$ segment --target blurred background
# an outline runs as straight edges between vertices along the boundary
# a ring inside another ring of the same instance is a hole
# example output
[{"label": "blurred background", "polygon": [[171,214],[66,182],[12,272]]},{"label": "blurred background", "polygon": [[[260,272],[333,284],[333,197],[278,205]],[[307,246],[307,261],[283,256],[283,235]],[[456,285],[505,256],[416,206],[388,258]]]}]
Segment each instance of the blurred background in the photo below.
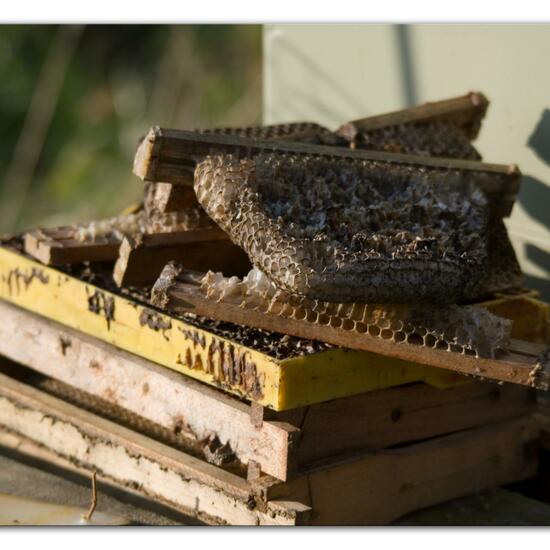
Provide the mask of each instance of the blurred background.
[{"label": "blurred background", "polygon": [[11,232],[38,225],[58,225],[114,215],[142,196],[143,184],[132,173],[132,162],[138,140],[154,124],[182,128],[251,124],[261,123],[261,27],[253,25],[234,26],[214,25],[167,26],[97,25],[81,26],[3,25],[0,30],[0,122],[2,129],[0,156],[0,233]]},{"label": "blurred background", "polygon": [[480,90],[492,101],[476,145],[488,163],[518,163],[525,177],[512,216],[505,220],[528,284],[550,301],[550,74],[545,69],[550,48],[550,25],[424,24],[276,25],[174,25],[0,26],[0,120],[2,128],[0,155],[0,234],[40,225],[52,226],[114,215],[141,197],[142,183],[130,171],[138,139],[154,124],[183,128],[269,123],[309,120],[334,128],[349,120]]}]

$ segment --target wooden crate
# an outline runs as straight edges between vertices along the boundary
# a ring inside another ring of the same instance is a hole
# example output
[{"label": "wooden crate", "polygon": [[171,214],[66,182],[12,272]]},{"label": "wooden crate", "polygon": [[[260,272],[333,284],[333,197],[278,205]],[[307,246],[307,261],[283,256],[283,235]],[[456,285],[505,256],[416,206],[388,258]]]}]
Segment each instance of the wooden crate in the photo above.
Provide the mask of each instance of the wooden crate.
[{"label": "wooden crate", "polygon": [[332,460],[368,449],[380,449],[524,416],[534,410],[534,395],[531,389],[520,386],[475,381],[464,378],[462,383],[446,389],[438,389],[423,383],[407,384],[280,412],[249,404],[149,361],[115,348],[96,339],[0,301],[0,354],[10,359],[155,423],[196,445],[214,435],[243,465],[256,464],[261,471],[281,480],[287,480],[321,460]]},{"label": "wooden crate", "polygon": [[100,480],[150,498],[208,523],[251,524],[315,524],[319,525],[386,524],[409,512],[474,492],[527,478],[535,474],[537,463],[532,447],[538,436],[537,424],[530,415],[394,448],[365,451],[341,460],[310,468],[286,483],[264,476],[253,479],[246,479],[74,406],[8,376],[0,374],[0,444],[63,467],[82,472],[95,470]]}]

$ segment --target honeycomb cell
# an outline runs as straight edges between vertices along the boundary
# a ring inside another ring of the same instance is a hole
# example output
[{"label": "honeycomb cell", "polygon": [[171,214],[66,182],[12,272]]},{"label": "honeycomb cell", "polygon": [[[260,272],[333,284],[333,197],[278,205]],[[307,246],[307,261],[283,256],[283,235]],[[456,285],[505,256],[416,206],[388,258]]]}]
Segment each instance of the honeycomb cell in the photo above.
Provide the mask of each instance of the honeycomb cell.
[{"label": "honeycomb cell", "polygon": [[[268,277],[255,267],[242,280],[235,277],[226,278],[222,274],[209,272],[202,278],[200,288],[203,293],[224,303],[230,303],[271,315],[292,318],[319,325],[356,333],[358,336],[379,338],[399,344],[403,343],[492,358],[497,351],[506,349],[510,339],[511,321],[497,317],[484,309],[471,306],[448,306],[439,308],[399,305],[333,303],[296,297],[276,288]],[[371,322],[356,321],[349,318],[350,311],[370,313]]]},{"label": "honeycomb cell", "polygon": [[458,158],[474,160],[480,160],[481,156],[471,144],[469,139],[460,128],[454,124],[443,121],[430,121],[428,122],[412,123],[390,126],[359,133],[354,140],[354,148],[395,153],[452,158]]},{"label": "honeycomb cell", "polygon": [[195,189],[198,200],[209,216],[228,233],[233,241],[245,250],[253,263],[280,289],[299,296],[324,299],[332,302],[423,303],[456,303],[476,285],[486,270],[488,213],[487,200],[472,180],[471,174],[432,168],[425,170],[409,165],[399,165],[370,161],[359,161],[271,153],[243,159],[228,155],[210,156],[199,163],[195,171]]}]

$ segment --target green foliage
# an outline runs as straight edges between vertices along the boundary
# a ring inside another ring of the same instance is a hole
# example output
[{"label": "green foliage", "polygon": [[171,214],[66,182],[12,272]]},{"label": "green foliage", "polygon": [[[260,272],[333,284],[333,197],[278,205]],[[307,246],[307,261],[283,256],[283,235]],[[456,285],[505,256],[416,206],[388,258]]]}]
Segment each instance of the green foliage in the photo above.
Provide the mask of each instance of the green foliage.
[{"label": "green foliage", "polygon": [[[139,138],[154,124],[172,127],[187,128],[258,123],[260,118],[261,88],[261,31],[259,26],[200,25],[194,26],[121,25],[89,25],[82,31],[62,78],[63,82],[45,138],[34,145],[38,151],[38,162],[33,167],[29,187],[21,186],[21,213],[12,224],[0,218],[0,231],[20,230],[30,226],[59,224],[113,215],[141,196],[142,184],[131,172],[133,156]],[[0,198],[5,202],[19,185],[18,179],[7,181],[16,144],[20,138],[33,94],[41,92],[41,73],[60,26],[0,26],[0,118],[3,138],[0,150]],[[23,150],[25,154],[32,158],[32,151]]]}]

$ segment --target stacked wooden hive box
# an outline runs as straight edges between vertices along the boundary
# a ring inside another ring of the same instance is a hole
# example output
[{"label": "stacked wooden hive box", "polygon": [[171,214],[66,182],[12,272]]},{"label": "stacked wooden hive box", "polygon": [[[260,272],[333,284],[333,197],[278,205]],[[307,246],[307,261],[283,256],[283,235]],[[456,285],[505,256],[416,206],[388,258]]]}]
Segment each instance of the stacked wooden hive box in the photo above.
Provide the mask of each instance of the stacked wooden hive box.
[{"label": "stacked wooden hive box", "polygon": [[[548,306],[521,285],[520,274],[501,218],[510,213],[520,181],[516,167],[483,164],[471,145],[488,105],[482,94],[470,95],[349,123],[334,134],[309,123],[272,128],[198,132],[152,130],[138,148],[134,170],[146,182],[143,205],[116,218],[70,227],[36,230],[4,241],[0,251],[0,352],[4,357],[0,379],[0,445],[71,470],[96,473],[101,481],[154,500],[206,523],[251,524],[387,524],[410,512],[457,497],[535,476],[539,428],[534,419],[536,389],[548,389]],[[479,178],[495,206],[500,238],[505,242],[507,273],[476,306],[513,321],[511,344],[492,358],[449,352],[350,332],[343,326],[331,326],[239,308],[199,293],[193,277],[208,270],[242,278],[250,268],[249,258],[200,208],[192,188],[194,161],[209,152],[228,151],[245,156],[268,150],[299,154],[362,158],[417,167],[441,167],[498,177]],[[188,276],[177,275],[161,301],[151,299],[151,289],[167,263],[176,260],[188,270]],[[423,138],[422,151],[407,143],[408,136],[433,136],[434,130],[453,133],[459,144],[455,160],[440,142]]]}]

